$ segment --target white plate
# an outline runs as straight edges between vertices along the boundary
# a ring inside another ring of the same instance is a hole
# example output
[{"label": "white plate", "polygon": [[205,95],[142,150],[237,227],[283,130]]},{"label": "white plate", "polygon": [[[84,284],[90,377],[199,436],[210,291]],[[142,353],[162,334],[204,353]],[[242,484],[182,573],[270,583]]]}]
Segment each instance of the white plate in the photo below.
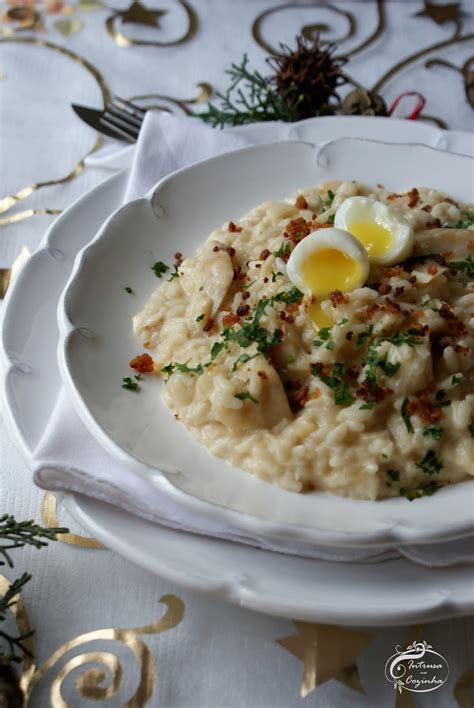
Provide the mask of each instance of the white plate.
[{"label": "white plate", "polygon": [[[398,625],[411,622],[430,621],[471,614],[474,610],[472,569],[467,566],[430,570],[403,559],[374,565],[345,563],[341,564],[304,559],[293,559],[277,554],[254,555],[258,562],[251,565],[245,561],[247,554],[261,554],[248,547],[156,527],[105,504],[75,495],[65,498],[69,511],[84,528],[111,548],[145,568],[171,581],[231,602],[273,614],[313,621],[339,622],[346,624]],[[70,273],[75,255],[92,237],[106,217],[121,205],[128,175],[123,171],[88,193],[59,217],[45,235],[38,250],[25,266],[6,297],[2,338],[4,414],[10,431],[27,461],[31,459],[48,422],[60,391],[61,379],[54,364],[58,339],[56,320],[57,301]],[[292,126],[295,138],[310,140],[347,135],[384,138],[393,141],[423,143],[472,155],[472,136],[464,133],[446,133],[430,125],[404,121],[355,117],[341,119],[323,118]],[[257,140],[263,131],[262,126],[248,126],[248,132]],[[246,568],[246,586],[236,582],[239,567]],[[52,248],[65,255],[61,262],[51,257]],[[291,565],[292,572],[288,573],[288,560],[300,560]]]},{"label": "white plate", "polygon": [[[421,544],[471,534],[474,530],[474,484],[466,482],[441,489],[436,495],[410,503],[403,497],[376,502],[350,500],[326,493],[296,494],[256,479],[208,453],[173,416],[160,400],[158,380],[151,380],[141,387],[140,395],[132,395],[119,387],[128,362],[141,349],[131,329],[131,316],[143,307],[158,283],[150,267],[156,260],[171,262],[176,249],[191,256],[207,235],[230,217],[237,218],[254,206],[268,199],[279,199],[303,187],[333,179],[348,178],[368,184],[380,181],[393,191],[403,191],[415,185],[429,186],[451,194],[461,201],[474,201],[471,158],[419,145],[392,144],[346,137],[320,146],[301,142],[284,142],[262,145],[228,153],[181,170],[161,181],[148,197],[127,204],[110,217],[94,239],[79,255],[59,306],[60,337],[59,362],[65,383],[78,412],[93,435],[109,452],[183,506],[204,512],[209,519],[224,522],[251,537],[341,546]],[[134,298],[125,295],[124,285],[133,286]]]}]

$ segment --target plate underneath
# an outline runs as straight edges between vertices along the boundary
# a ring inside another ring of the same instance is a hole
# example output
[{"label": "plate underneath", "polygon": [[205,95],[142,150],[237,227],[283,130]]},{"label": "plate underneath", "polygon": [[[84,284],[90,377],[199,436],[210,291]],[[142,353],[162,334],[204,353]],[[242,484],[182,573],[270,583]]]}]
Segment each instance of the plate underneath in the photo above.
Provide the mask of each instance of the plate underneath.
[{"label": "plate underneath", "polygon": [[468,567],[427,568],[403,559],[374,563],[338,563],[301,558],[247,547],[242,545],[176,531],[153,524],[101,502],[79,495],[70,495],[64,501],[65,507],[89,533],[110,548],[139,566],[161,577],[185,587],[246,608],[269,614],[303,621],[332,623],[344,625],[393,626],[418,622],[430,622],[472,614],[474,607],[474,570]]}]

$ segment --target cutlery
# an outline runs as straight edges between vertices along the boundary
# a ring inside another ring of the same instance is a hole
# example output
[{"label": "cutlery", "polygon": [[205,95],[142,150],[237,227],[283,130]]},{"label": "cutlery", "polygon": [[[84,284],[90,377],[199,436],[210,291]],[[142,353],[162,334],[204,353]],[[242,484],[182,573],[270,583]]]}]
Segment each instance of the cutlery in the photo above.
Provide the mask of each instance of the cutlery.
[{"label": "cutlery", "polygon": [[146,111],[146,110],[124,99],[115,96],[106,106],[104,110],[100,110],[76,104],[72,104],[73,110],[85,123],[99,132],[110,137],[132,143],[136,142]]}]

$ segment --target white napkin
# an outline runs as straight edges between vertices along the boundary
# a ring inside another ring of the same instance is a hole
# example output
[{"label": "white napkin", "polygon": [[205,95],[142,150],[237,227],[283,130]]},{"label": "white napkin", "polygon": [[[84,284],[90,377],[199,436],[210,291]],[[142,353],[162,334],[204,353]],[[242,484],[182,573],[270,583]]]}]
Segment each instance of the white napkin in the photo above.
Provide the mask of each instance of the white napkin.
[{"label": "white napkin", "polygon": [[[157,523],[190,532],[214,536],[275,551],[335,561],[372,562],[404,556],[416,563],[431,566],[443,566],[474,562],[472,539],[397,549],[379,548],[363,548],[353,549],[326,547],[283,541],[274,542],[265,538],[243,535],[242,531],[227,523],[210,522],[205,514],[184,509],[167,499],[152,485],[109,456],[84,427],[63,390],[59,397],[53,414],[33,458],[34,481],[42,488],[62,492],[78,492],[104,501]],[[181,167],[214,155],[251,144],[245,130],[221,131],[209,128],[195,119],[179,118],[167,114],[148,112],[134,154],[126,201],[143,196],[159,179]],[[278,139],[287,139],[297,134],[293,126],[286,124],[271,124],[271,131],[261,131],[261,142]],[[124,157],[130,158],[129,150]]]}]

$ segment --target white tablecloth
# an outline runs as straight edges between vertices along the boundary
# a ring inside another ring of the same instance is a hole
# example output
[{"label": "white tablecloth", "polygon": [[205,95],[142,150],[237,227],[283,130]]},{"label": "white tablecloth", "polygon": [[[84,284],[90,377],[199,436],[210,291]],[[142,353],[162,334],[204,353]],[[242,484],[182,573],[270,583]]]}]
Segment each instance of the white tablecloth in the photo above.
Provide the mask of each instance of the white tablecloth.
[{"label": "white tablecloth", "polygon": [[[149,705],[198,708],[299,706],[302,664],[274,641],[294,633],[292,622],[256,614],[190,593],[150,575],[107,550],[84,549],[57,543],[39,552],[28,548],[16,554],[16,571],[30,570],[34,577],[24,594],[32,625],[36,628],[37,664],[42,665],[61,645],[83,633],[102,628],[132,627],[151,623],[164,613],[158,599],[171,592],[185,603],[185,617],[174,629],[145,639],[156,659],[158,679]],[[63,177],[92,146],[96,135],[76,119],[69,106],[71,102],[100,105],[100,93],[96,80],[80,64],[50,48],[9,42],[0,46],[0,199],[36,182]],[[87,58],[102,74],[114,92],[120,95],[159,93],[178,98],[191,98],[198,94],[197,82],[207,81],[219,90],[227,85],[223,69],[247,51],[254,66],[265,71],[264,54],[250,32],[254,18],[277,3],[266,0],[193,0],[199,26],[192,40],[170,48],[138,46],[119,47],[106,32],[104,22],[111,10],[78,10],[74,16],[85,24],[77,34],[65,38],[53,27],[59,16],[46,17],[47,33],[30,32],[25,35],[52,42]],[[387,28],[382,38],[352,59],[346,71],[363,85],[370,86],[392,65],[413,52],[452,37],[456,21],[413,16],[425,9],[421,2],[386,2]],[[462,75],[446,67],[424,68],[425,57],[398,73],[381,88],[388,103],[404,90],[420,90],[427,99],[426,113],[443,119],[452,129],[471,130],[473,111],[465,99]],[[408,628],[376,629],[376,638],[357,663],[366,694],[361,695],[336,682],[328,682],[305,699],[305,704],[325,708],[393,706],[394,692],[382,673],[385,660],[405,638]],[[288,8],[269,15],[262,23],[262,35],[273,45],[291,40],[304,24],[324,23],[332,25],[331,38],[341,37],[349,25],[341,10],[355,14],[358,32],[343,47],[355,46],[372,32],[376,24],[376,4],[371,2],[337,2],[337,11],[304,2],[302,9]],[[468,640],[474,629],[473,620],[456,620],[427,625],[422,637],[449,658],[451,674],[445,688],[428,694],[416,694],[417,706],[457,706],[451,690],[460,674],[474,663],[473,649]],[[7,511],[21,518],[38,517],[43,494],[31,484],[31,475],[2,425],[0,432],[0,514]],[[88,166],[75,180],[35,191],[0,219],[30,209],[61,209],[110,173],[103,169]],[[39,215],[0,228],[0,266],[9,266],[24,244],[33,250],[52,217]],[[149,40],[178,37],[186,24],[182,3],[168,0],[158,6],[169,11],[162,17],[162,30],[122,25],[124,34]],[[127,649],[113,647],[123,660],[124,676],[122,691],[105,705],[123,705],[135,691],[138,681],[135,665]],[[427,58],[440,57],[461,68],[472,52],[468,42],[433,51]],[[49,692],[57,667],[43,677],[31,698],[31,706],[61,705]],[[68,705],[82,707],[91,703],[77,692],[72,676],[63,683],[63,697]],[[472,25],[472,15],[463,18],[465,34]],[[110,649],[110,642],[101,641],[100,650]],[[86,644],[87,651],[95,651],[98,644]],[[75,525],[70,519],[61,517],[61,523]]]}]

